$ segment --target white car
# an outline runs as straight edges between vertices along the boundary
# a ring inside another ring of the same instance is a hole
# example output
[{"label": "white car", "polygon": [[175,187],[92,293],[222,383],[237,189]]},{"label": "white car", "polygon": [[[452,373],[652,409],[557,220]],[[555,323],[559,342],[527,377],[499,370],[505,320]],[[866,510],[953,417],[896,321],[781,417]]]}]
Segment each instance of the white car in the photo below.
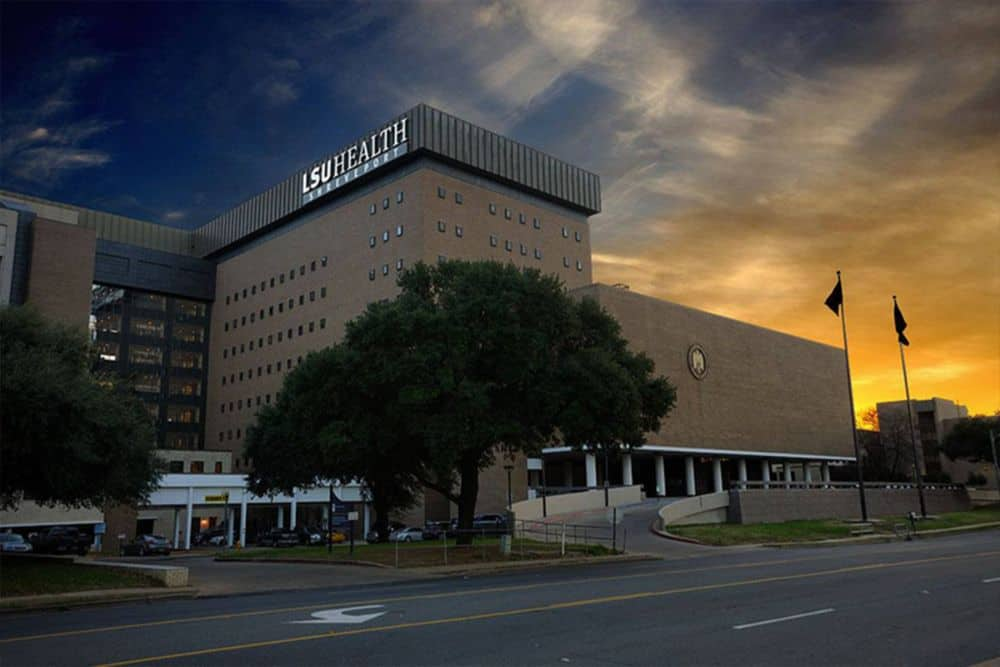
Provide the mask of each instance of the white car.
[{"label": "white car", "polygon": [[15,533],[0,533],[0,552],[17,552],[24,553],[33,551],[30,543],[26,542],[22,535]]},{"label": "white car", "polygon": [[411,528],[403,528],[391,533],[388,538],[390,542],[406,542],[423,541],[423,529],[410,527]]}]

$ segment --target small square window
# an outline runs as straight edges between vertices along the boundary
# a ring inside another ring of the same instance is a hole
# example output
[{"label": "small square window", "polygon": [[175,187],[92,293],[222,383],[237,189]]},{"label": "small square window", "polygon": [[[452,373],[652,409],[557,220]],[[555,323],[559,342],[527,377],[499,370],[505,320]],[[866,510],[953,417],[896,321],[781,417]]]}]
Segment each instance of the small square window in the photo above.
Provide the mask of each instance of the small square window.
[{"label": "small square window", "polygon": [[382,268],[382,272],[383,276],[387,276],[389,273],[389,266],[388,264],[384,264]]},{"label": "small square window", "polygon": [[512,213],[510,209],[505,207],[504,211],[504,215],[505,219],[510,220],[512,217]]},{"label": "small square window", "polygon": [[509,252],[512,251],[512,241],[506,239],[505,244],[505,250]]},{"label": "small square window", "polygon": [[495,204],[490,202],[489,207],[489,212],[491,215],[495,215],[497,210],[497,208]]},{"label": "small square window", "polygon": [[541,225],[540,220],[536,217],[534,218],[533,219],[533,225],[534,229],[539,230],[541,229]]},{"label": "small square window", "polygon": [[375,280],[376,272],[374,268],[373,268],[369,270],[369,272],[368,276],[370,281],[374,281]]},{"label": "small square window", "polygon": [[322,267],[326,267],[328,263],[328,259],[327,256],[322,256],[320,260],[321,264]]},{"label": "small square window", "polygon": [[369,214],[374,216],[377,210],[377,207],[375,203],[371,203],[369,209]]},{"label": "small square window", "polygon": [[390,204],[390,199],[386,196],[383,200],[383,209],[388,209]]},{"label": "small square window", "polygon": [[458,225],[456,225],[454,229],[456,237],[462,237],[464,233],[464,230],[462,226]]},{"label": "small square window", "polygon": [[438,263],[442,263],[448,260],[446,255],[438,255],[437,259]]},{"label": "small square window", "polygon": [[385,230],[382,235],[382,240],[384,243],[389,241],[390,239],[390,234],[388,230]]},{"label": "small square window", "polygon": [[404,201],[404,192],[400,190],[397,194],[396,201],[398,205]]},{"label": "small square window", "polygon": [[[325,329],[326,323],[326,319],[321,317],[320,322],[320,329]],[[280,363],[279,361],[279,365],[280,367]]]},{"label": "small square window", "polygon": [[460,205],[463,204],[463,197],[461,193],[457,192],[455,192],[455,203]]},{"label": "small square window", "polygon": [[438,197],[443,199],[446,198],[446,190],[443,186],[438,186],[437,191],[437,193]]},{"label": "small square window", "polygon": [[489,240],[490,246],[495,248],[498,244],[498,239],[496,235],[491,234]]},{"label": "small square window", "polygon": [[396,236],[400,238],[403,234],[404,230],[402,225],[398,225],[396,228]]},{"label": "small square window", "polygon": [[446,223],[442,221],[439,220],[437,223],[437,227],[438,231],[442,233],[446,231]]}]

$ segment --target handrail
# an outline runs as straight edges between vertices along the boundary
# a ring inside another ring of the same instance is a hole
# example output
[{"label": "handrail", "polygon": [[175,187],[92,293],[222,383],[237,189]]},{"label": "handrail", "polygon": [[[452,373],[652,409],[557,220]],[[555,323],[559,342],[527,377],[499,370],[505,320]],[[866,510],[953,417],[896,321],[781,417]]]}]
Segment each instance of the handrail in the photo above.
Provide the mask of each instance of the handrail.
[{"label": "handrail", "polygon": [[[774,479],[766,482],[761,480],[749,480],[745,481],[735,480],[730,480],[730,489],[787,489],[791,488],[800,489],[857,489],[859,485],[855,482],[826,482],[819,480],[803,481],[805,480],[786,481],[779,479]],[[865,489],[907,490],[917,488],[917,484],[910,482],[865,482]],[[951,490],[961,490],[965,486],[958,484],[952,484],[930,483],[924,482],[924,489]]]}]

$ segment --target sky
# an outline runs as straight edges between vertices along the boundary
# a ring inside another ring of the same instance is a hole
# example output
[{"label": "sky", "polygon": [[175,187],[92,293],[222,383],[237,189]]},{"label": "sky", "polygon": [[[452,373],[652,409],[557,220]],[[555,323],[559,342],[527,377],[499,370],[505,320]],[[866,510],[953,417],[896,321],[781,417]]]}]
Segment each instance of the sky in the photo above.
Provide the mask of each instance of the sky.
[{"label": "sky", "polygon": [[894,293],[909,324],[907,361],[913,398],[940,396],[967,404],[973,414],[1000,410],[1000,4],[993,2],[660,2],[587,0],[453,2],[79,3],[3,3],[0,7],[0,187],[181,227],[195,227],[422,101],[600,174],[604,210],[591,220],[595,280],[841,347],[840,322],[822,304],[842,269],[856,408],[903,398],[900,359],[891,317]]}]

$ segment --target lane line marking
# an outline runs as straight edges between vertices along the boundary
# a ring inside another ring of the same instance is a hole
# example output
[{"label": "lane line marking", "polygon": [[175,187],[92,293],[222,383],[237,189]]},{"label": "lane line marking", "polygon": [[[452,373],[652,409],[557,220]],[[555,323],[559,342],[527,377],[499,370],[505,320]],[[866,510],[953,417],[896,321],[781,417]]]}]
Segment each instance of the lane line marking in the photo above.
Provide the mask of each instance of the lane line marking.
[{"label": "lane line marking", "polygon": [[787,616],[760,621],[732,626],[734,630],[741,630],[749,628],[773,624],[793,620],[826,614],[834,612],[835,608],[826,608],[824,609]]},{"label": "lane line marking", "polygon": [[1000,582],[1000,577],[996,577],[994,578],[983,579],[981,583],[989,583]]},{"label": "lane line marking", "polygon": [[249,611],[187,617],[62,631],[47,633],[0,638],[0,645],[26,641],[67,637],[187,623],[215,621],[266,615],[326,609],[336,605],[346,606],[365,604],[379,604],[486,594],[523,591],[589,583],[595,583],[733,569],[741,569],[826,560],[838,557],[836,554],[795,558],[671,570],[658,569],[653,571],[624,575],[614,575],[592,578],[582,577],[561,581],[491,587],[458,591],[452,591],[343,602],[331,601],[316,604]]},{"label": "lane line marking", "polygon": [[116,667],[215,654],[319,640],[393,631],[397,630],[467,622],[545,612],[626,601],[656,598],[693,592],[700,592],[814,578],[847,573],[880,570],[908,566],[1000,555],[1000,551],[983,552],[886,563],[879,563],[788,575],[768,577],[731,582],[625,594],[578,600],[517,609],[380,626],[339,631],[207,648],[156,656],[150,656],[100,664],[96,667]]}]

